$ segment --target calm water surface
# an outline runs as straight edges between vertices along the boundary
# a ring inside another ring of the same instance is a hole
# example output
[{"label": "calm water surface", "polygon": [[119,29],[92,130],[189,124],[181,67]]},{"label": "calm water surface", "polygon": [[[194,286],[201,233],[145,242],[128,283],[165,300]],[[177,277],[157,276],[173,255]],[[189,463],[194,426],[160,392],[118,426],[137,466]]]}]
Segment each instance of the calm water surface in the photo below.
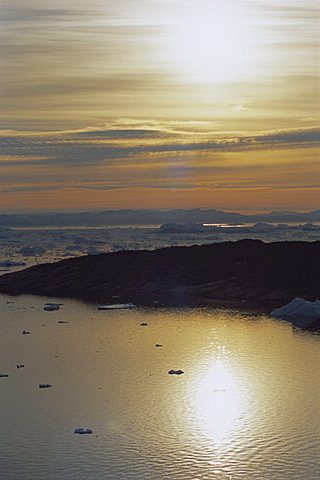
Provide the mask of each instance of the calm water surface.
[{"label": "calm water surface", "polygon": [[[128,480],[133,479],[234,480],[318,480],[320,476],[320,336],[292,329],[290,325],[263,317],[252,317],[230,312],[202,309],[164,310],[102,311],[75,301],[60,301],[64,304],[58,312],[43,312],[44,303],[56,299],[27,296],[13,298],[2,295],[0,299],[0,373],[9,373],[9,378],[0,378],[0,477],[4,480]],[[76,435],[73,430],[79,427],[94,429],[92,435]],[[185,372],[182,376],[168,375],[169,369],[181,369]],[[39,383],[51,383],[53,388],[39,389]],[[16,364],[25,364],[24,368],[17,369]],[[22,335],[23,330],[30,331],[30,335]]]}]

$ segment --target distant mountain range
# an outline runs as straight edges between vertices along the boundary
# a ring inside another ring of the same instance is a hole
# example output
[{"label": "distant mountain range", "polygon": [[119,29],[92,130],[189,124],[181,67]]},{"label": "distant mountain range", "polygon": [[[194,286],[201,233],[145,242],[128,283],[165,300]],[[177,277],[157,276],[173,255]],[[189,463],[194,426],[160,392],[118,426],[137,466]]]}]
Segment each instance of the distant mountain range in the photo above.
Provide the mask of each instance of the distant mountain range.
[{"label": "distant mountain range", "polygon": [[150,225],[155,224],[159,225],[170,222],[183,223],[191,222],[200,223],[238,223],[275,222],[293,223],[296,222],[320,222],[320,210],[316,210],[308,212],[282,211],[274,211],[265,214],[247,215],[235,212],[229,212],[213,209],[184,209],[162,210],[151,210],[145,209],[133,210],[110,210],[90,212],[66,212],[23,214],[0,214],[0,227],[27,227],[70,226],[137,225]]}]

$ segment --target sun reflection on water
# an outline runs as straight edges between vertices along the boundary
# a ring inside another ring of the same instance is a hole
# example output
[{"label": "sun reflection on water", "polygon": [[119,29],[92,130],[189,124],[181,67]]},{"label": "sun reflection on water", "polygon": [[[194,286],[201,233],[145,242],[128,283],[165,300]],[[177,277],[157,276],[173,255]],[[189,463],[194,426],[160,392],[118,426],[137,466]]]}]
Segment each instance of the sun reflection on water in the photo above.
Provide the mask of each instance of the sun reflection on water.
[{"label": "sun reflection on water", "polygon": [[203,433],[207,436],[211,437],[214,442],[220,444],[229,442],[231,438],[240,427],[239,423],[244,407],[245,400],[238,381],[230,365],[226,356],[222,356],[213,360],[200,377],[198,384],[195,386],[193,400],[193,407],[195,414],[195,419]]}]

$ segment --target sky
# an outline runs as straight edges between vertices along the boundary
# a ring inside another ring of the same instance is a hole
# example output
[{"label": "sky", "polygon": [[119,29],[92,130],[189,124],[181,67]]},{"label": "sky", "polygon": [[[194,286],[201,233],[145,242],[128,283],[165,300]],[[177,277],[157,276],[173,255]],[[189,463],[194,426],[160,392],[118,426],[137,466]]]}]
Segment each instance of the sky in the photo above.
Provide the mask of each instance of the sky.
[{"label": "sky", "polygon": [[236,211],[311,210],[320,207],[319,116],[319,77],[320,71],[319,2],[314,0],[223,0],[54,0],[2,0],[0,8],[0,212],[14,212],[132,208],[217,208]]}]

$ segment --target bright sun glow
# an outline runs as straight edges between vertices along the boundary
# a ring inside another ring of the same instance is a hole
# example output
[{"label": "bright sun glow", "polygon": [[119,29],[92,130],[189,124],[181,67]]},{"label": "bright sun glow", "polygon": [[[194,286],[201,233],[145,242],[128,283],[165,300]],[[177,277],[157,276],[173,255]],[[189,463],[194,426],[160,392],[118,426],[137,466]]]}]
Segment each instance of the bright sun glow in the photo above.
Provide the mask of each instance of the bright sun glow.
[{"label": "bright sun glow", "polygon": [[222,359],[217,359],[211,368],[205,372],[205,376],[201,379],[199,384],[196,389],[196,395],[194,399],[195,404],[196,420],[200,423],[202,431],[211,437],[215,442],[220,443],[228,440],[232,432],[236,427],[236,422],[240,417],[243,406],[243,398],[241,397],[239,388],[235,379],[226,362]]},{"label": "bright sun glow", "polygon": [[184,11],[178,10],[175,15],[176,21],[168,40],[169,57],[176,70],[188,79],[202,83],[212,83],[241,78],[248,75],[248,71],[252,69],[257,47],[257,40],[253,35],[245,8],[229,3],[200,1],[191,3]]}]

